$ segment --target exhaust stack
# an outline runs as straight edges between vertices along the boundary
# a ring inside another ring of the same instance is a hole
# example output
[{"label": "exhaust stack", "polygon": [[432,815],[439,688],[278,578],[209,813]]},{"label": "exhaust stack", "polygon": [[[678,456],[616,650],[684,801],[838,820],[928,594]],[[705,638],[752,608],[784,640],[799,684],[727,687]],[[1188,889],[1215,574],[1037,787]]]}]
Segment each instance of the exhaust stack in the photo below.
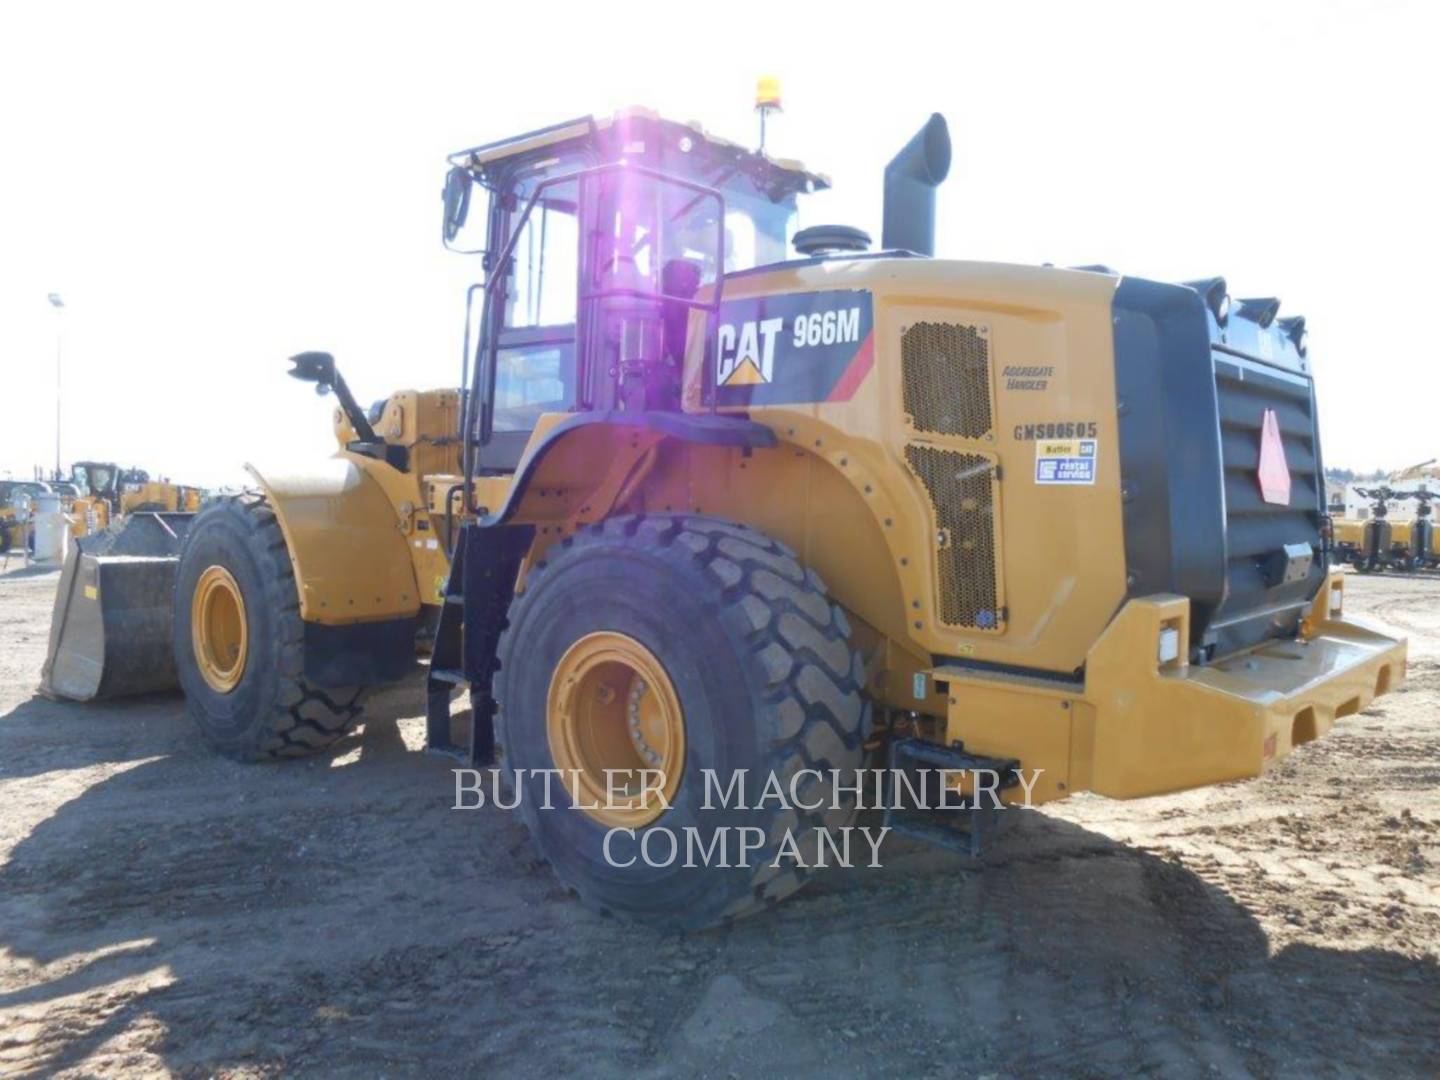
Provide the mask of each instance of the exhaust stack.
[{"label": "exhaust stack", "polygon": [[934,255],[935,209],[935,190],[946,178],[951,164],[951,144],[946,120],[936,112],[885,168],[882,243],[883,249],[902,249],[928,256]]}]

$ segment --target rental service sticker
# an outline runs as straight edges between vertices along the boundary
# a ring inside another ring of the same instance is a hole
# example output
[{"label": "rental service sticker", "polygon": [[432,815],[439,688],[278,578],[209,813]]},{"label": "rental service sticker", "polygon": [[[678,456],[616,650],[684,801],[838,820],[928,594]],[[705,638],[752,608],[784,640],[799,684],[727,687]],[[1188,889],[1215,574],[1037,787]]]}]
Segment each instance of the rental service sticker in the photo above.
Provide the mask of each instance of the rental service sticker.
[{"label": "rental service sticker", "polygon": [[1095,484],[1097,441],[1092,438],[1069,440],[1038,440],[1036,446],[1036,465],[1035,480],[1037,484],[1050,485],[1091,485]]}]

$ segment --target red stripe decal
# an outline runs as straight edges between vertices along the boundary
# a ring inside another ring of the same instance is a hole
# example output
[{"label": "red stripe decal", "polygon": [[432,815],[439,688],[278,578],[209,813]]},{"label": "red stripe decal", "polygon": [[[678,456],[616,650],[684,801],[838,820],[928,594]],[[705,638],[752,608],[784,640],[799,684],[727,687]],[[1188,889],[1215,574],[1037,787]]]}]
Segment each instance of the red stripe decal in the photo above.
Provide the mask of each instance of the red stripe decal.
[{"label": "red stripe decal", "polygon": [[828,401],[849,401],[873,366],[873,331],[871,331],[860,344],[855,354],[826,399]]}]

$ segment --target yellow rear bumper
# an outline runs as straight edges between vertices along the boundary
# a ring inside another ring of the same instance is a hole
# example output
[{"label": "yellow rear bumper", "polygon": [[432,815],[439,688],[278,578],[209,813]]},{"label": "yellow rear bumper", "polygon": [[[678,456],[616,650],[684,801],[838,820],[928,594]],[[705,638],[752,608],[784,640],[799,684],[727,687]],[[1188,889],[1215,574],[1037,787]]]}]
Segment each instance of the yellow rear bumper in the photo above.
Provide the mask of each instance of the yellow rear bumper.
[{"label": "yellow rear bumper", "polygon": [[1332,590],[1344,588],[1336,573],[1321,591],[1298,640],[1275,641],[1202,668],[1189,666],[1182,655],[1162,662],[1158,645],[1162,631],[1175,630],[1181,643],[1188,640],[1189,599],[1161,595],[1129,601],[1089,653],[1083,686],[1026,679],[998,680],[959,668],[939,667],[931,674],[949,689],[948,743],[960,738],[971,752],[1018,758],[1025,769],[1043,769],[1033,797],[1040,802],[1087,789],[1116,799],[1145,796],[1260,775],[1297,746],[1327,733],[1337,718],[1364,710],[1376,696],[1394,690],[1405,677],[1406,643],[1331,614]]}]

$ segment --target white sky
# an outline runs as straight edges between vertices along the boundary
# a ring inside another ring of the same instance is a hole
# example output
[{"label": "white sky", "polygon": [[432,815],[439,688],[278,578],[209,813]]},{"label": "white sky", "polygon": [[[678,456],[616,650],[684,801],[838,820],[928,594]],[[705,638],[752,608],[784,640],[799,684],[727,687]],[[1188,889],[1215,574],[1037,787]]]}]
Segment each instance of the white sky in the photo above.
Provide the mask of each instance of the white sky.
[{"label": "white sky", "polygon": [[1310,323],[1328,464],[1394,468],[1440,454],[1434,317],[1440,21],[1435,3],[899,3],[860,6],[768,3],[400,4],[395,5],[9,2],[0,15],[0,471],[22,476],[54,459],[54,316],[45,294],[65,295],[64,459],[109,458],[204,485],[239,481],[244,459],[303,461],[330,452],[329,403],[284,375],[286,355],[312,347],[334,352],[362,402],[401,388],[455,384],[466,286],[477,269],[438,243],[439,193],[447,151],[580,115],[640,103],[738,140],[754,138],[754,77],[779,75],[787,111],[771,126],[770,149],[832,175],[837,189],[810,202],[803,221],[856,223],[878,236],[882,165],[933,110],[947,115],[957,154],[940,199],[940,256],[1024,262],[1105,263],[1129,273],[1174,280],[1225,275],[1235,296],[1276,295]]}]

